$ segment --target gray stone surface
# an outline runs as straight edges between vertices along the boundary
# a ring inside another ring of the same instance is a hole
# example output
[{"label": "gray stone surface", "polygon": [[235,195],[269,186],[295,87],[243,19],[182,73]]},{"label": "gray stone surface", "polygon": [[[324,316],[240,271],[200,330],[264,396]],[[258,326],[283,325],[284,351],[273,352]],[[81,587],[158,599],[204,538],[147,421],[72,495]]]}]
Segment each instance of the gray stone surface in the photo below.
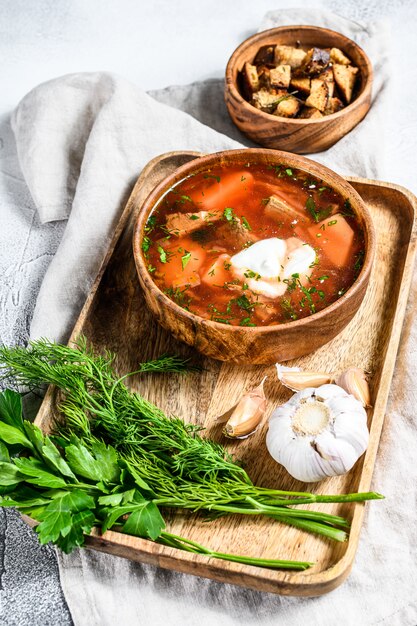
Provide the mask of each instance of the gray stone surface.
[{"label": "gray stone surface", "polygon": [[58,569],[54,547],[48,546],[40,546],[35,534],[22,520],[19,514],[12,510],[0,509],[0,623],[5,626],[69,626],[73,623],[59,584]]}]

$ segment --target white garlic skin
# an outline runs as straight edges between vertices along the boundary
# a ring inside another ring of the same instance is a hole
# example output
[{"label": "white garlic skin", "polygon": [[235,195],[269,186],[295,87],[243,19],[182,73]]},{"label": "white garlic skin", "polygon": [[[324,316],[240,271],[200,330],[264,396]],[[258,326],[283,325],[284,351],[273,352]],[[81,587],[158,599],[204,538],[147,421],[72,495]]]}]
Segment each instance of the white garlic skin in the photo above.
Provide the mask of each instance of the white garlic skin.
[{"label": "white garlic skin", "polygon": [[[290,400],[276,409],[270,417],[266,443],[269,452],[276,461],[284,466],[293,477],[303,482],[317,482],[328,477],[343,474],[350,470],[367,448],[369,437],[366,412],[359,401],[340,387],[333,384],[328,384],[315,388],[303,389],[292,396]],[[293,428],[293,418],[299,408],[306,402],[314,402],[316,398],[322,401],[329,413],[329,424],[316,434],[307,434],[301,433]]]}]

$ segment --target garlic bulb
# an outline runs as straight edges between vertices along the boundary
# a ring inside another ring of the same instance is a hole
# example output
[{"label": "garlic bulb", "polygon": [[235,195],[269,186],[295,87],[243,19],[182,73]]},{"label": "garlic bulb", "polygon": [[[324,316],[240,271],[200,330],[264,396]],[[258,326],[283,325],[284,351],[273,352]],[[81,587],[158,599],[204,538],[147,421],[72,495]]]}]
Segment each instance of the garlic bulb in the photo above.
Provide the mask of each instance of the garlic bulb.
[{"label": "garlic bulb", "polygon": [[367,448],[369,437],[366,412],[359,401],[339,386],[332,384],[326,384],[316,388],[309,388],[299,391],[286,403],[278,407],[271,416],[266,441],[268,451],[275,460],[283,465],[293,477],[304,482],[316,482],[330,476],[343,474],[350,470],[354,464]]}]

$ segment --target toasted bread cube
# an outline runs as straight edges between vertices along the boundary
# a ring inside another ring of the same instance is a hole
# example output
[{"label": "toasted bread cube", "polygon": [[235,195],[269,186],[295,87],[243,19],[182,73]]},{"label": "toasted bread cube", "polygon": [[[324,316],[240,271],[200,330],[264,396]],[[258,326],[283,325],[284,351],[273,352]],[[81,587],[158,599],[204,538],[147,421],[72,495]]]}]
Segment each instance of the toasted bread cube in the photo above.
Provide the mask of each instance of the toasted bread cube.
[{"label": "toasted bread cube", "polygon": [[327,105],[324,114],[327,115],[335,113],[342,109],[344,106],[342,102],[339,98],[335,97],[329,97]]},{"label": "toasted bread cube", "polygon": [[279,90],[272,93],[264,89],[262,89],[253,94],[252,103],[256,108],[268,113],[272,113],[276,107],[279,102],[280,98],[284,97],[288,93],[284,90]]},{"label": "toasted bread cube", "polygon": [[323,113],[321,113],[318,109],[311,107],[305,106],[301,111],[299,117],[303,119],[318,119],[323,117]]},{"label": "toasted bread cube", "polygon": [[349,59],[340,49],[336,48],[332,48],[330,51],[330,59],[332,63],[337,64],[345,65],[349,65],[352,63]]},{"label": "toasted bread cube", "polygon": [[270,78],[271,86],[281,88],[287,89],[289,87],[291,76],[291,69],[290,65],[279,65],[275,68],[270,70]]},{"label": "toasted bread cube", "polygon": [[325,81],[327,86],[328,92],[328,99],[332,98],[334,95],[335,83],[333,82],[329,82]]},{"label": "toasted bread cube", "polygon": [[[308,229],[312,238],[316,240],[331,263],[338,267],[345,266],[349,258],[353,244],[355,235],[354,231],[342,214],[336,213]],[[318,233],[321,239],[316,238]]]},{"label": "toasted bread cube", "polygon": [[294,88],[298,92],[300,92],[300,94],[307,95],[310,93],[311,87],[311,79],[308,77],[297,77],[291,76],[290,87]]},{"label": "toasted bread cube", "polygon": [[307,74],[311,75],[315,75],[320,73],[329,65],[330,59],[330,55],[328,51],[318,48],[311,48],[307,53],[302,65],[301,69]]},{"label": "toasted bread cube", "polygon": [[257,66],[260,65],[274,65],[275,45],[267,45],[261,47],[258,51],[254,59],[253,64]]},{"label": "toasted bread cube", "polygon": [[275,56],[274,61],[276,65],[281,65],[283,64],[290,65],[291,69],[295,69],[299,68],[302,64],[306,55],[304,51],[298,48],[291,46],[281,45],[277,45],[275,49]]},{"label": "toasted bread cube", "polygon": [[247,93],[249,97],[255,92],[259,90],[259,79],[257,69],[255,66],[247,62],[244,64],[243,75],[244,86]]},{"label": "toasted bread cube", "polygon": [[328,88],[328,96],[329,98],[333,97],[335,85],[333,72],[331,67],[328,67],[316,77],[321,80],[322,80],[327,84]]},{"label": "toasted bread cube", "polygon": [[324,111],[327,105],[328,97],[329,93],[328,88],[328,84],[320,79],[312,79],[311,84],[311,91],[309,96],[306,101],[306,105],[317,109],[322,112]]},{"label": "toasted bread cube", "polygon": [[261,65],[257,67],[257,68],[259,80],[259,88],[261,89],[265,89],[269,91],[271,90],[270,72],[270,68],[265,65]]},{"label": "toasted bread cube", "polygon": [[290,117],[295,117],[300,110],[301,106],[300,102],[295,97],[290,95],[279,102],[273,114],[277,116],[285,117],[289,118]]},{"label": "toasted bread cube", "polygon": [[342,96],[345,102],[349,104],[352,98],[353,89],[355,84],[356,78],[358,72],[358,68],[339,64],[333,64],[333,70],[335,81]]}]

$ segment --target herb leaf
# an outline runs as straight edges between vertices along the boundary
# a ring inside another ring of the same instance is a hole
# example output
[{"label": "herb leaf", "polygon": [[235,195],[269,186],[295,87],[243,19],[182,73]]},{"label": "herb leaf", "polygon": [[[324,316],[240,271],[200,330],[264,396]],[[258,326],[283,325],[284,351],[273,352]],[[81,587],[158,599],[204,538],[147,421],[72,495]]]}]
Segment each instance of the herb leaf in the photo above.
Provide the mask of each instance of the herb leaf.
[{"label": "herb leaf", "polygon": [[19,483],[25,480],[24,476],[19,472],[17,467],[12,463],[4,462],[0,462],[0,485],[3,486],[17,485]]},{"label": "herb leaf", "polygon": [[20,458],[15,458],[14,463],[20,472],[24,477],[25,482],[52,489],[56,489],[65,488],[67,485],[66,481],[62,478],[48,471],[48,468],[40,461],[32,457],[26,458],[22,457]]},{"label": "herb leaf", "polygon": [[242,216],[241,220],[244,227],[245,228],[249,231],[253,230],[252,229],[246,217]]},{"label": "herb leaf", "polygon": [[136,506],[136,508],[130,515],[128,519],[122,527],[122,531],[129,534],[146,538],[149,538],[154,541],[160,536],[161,532],[165,527],[165,522],[161,515],[157,506],[151,501],[145,501],[141,504]]},{"label": "herb leaf", "polygon": [[106,463],[100,462],[94,458],[90,451],[73,435],[71,438],[72,444],[65,446],[65,453],[66,459],[71,469],[79,476],[98,482],[103,478],[102,473],[103,472],[107,475],[107,468]]},{"label": "herb leaf", "polygon": [[206,174],[204,174],[203,178],[206,179],[212,178],[216,180],[218,184],[219,182],[220,184],[220,176],[216,175]]},{"label": "herb leaf", "polygon": [[4,422],[0,422],[0,439],[6,443],[11,444],[18,444],[30,449],[32,448],[32,444],[21,430]]},{"label": "herb leaf", "polygon": [[233,208],[229,207],[226,207],[223,212],[223,215],[225,218],[229,223],[232,222],[236,221],[236,219]]},{"label": "herb leaf", "polygon": [[185,251],[184,252],[186,252],[183,254],[181,258],[182,266],[182,270],[184,270],[191,258],[191,252]]},{"label": "herb leaf", "polygon": [[45,437],[45,445],[42,446],[41,451],[42,455],[47,463],[56,471],[60,472],[63,475],[72,479],[75,479],[75,476],[71,469],[67,463],[61,455],[55,445],[50,441],[49,437]]},{"label": "herb leaf", "polygon": [[11,426],[21,429],[23,424],[22,417],[22,403],[20,394],[11,390],[7,389],[0,394],[0,417],[2,421]]},{"label": "herb leaf", "polygon": [[144,253],[148,252],[151,246],[151,241],[149,237],[145,236],[144,237],[142,243],[142,249]]},{"label": "herb leaf", "polygon": [[158,250],[161,263],[166,263],[167,261],[167,254],[163,247],[160,245],[158,245],[157,250]]},{"label": "herb leaf", "polygon": [[325,219],[332,213],[333,209],[332,204],[325,208],[319,209],[316,208],[316,204],[313,197],[309,196],[307,199],[305,206],[307,211],[310,213],[314,221],[317,223]]},{"label": "herb leaf", "polygon": [[89,527],[89,533],[96,517],[91,514],[86,516],[82,516],[75,519],[75,525],[73,525],[74,520],[73,518],[74,514],[91,511],[95,506],[95,499],[81,490],[76,489],[55,499],[45,508],[41,522],[36,529],[39,535],[40,542],[44,544],[53,541],[60,545],[59,538],[64,538],[72,531],[71,543],[68,541],[63,544],[67,551],[78,545],[82,545],[83,541],[83,527]]}]

